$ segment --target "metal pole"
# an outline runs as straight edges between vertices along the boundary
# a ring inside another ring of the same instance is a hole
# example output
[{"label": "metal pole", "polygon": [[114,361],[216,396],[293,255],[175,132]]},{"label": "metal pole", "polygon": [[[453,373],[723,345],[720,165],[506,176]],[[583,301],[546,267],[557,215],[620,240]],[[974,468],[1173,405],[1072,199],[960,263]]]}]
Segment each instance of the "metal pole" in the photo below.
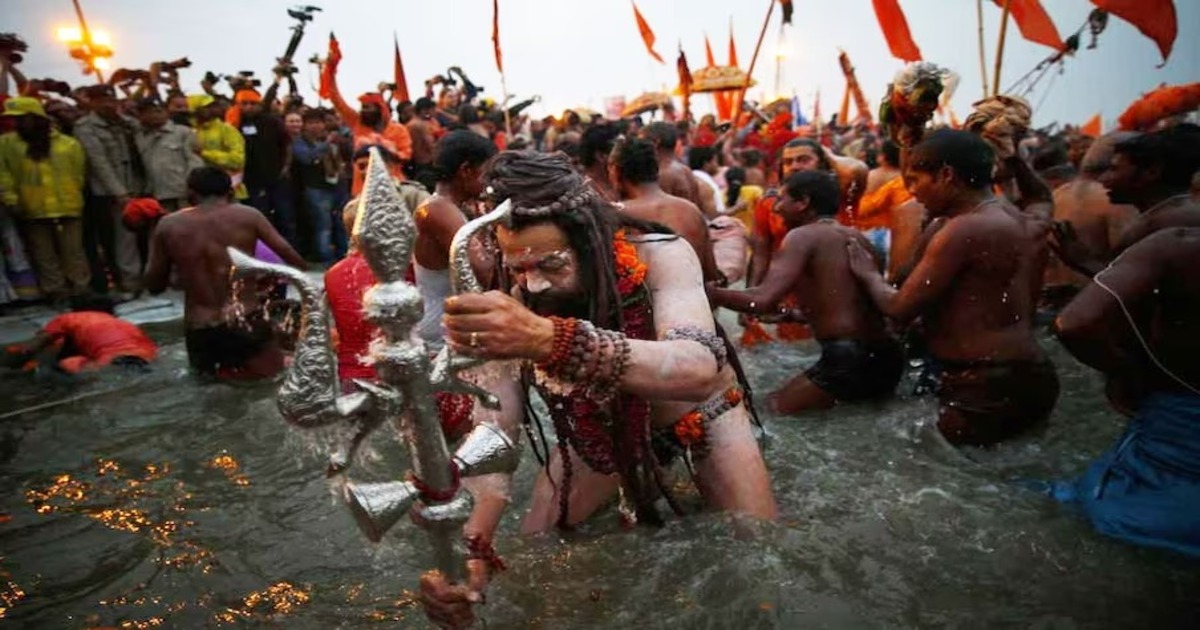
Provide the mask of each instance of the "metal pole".
[{"label": "metal pole", "polygon": [[105,81],[101,70],[95,66],[95,59],[91,37],[79,0],[72,0],[77,17],[80,24],[82,37],[84,45],[88,48],[88,60],[89,66],[95,74],[98,80],[102,85]]},{"label": "metal pole", "polygon": [[1003,55],[1011,6],[1011,0],[1005,0],[1003,7],[1001,23],[996,56],[992,88],[992,96],[999,96]]},{"label": "metal pole", "polygon": [[979,47],[979,58],[982,84],[983,96],[986,99],[989,93],[989,87],[988,76],[986,68],[985,36],[983,18],[983,0],[977,0],[978,43]]}]

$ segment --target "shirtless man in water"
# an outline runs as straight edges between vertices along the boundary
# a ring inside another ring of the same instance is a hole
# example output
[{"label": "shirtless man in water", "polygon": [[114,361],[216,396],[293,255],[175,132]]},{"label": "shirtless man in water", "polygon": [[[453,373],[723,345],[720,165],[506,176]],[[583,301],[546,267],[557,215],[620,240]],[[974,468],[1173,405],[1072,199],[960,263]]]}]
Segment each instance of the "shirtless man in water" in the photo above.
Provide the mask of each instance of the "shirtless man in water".
[{"label": "shirtless man in water", "polygon": [[620,212],[638,219],[663,225],[682,237],[691,245],[699,259],[706,283],[721,278],[713,253],[707,223],[698,207],[690,201],[667,193],[660,185],[659,165],[653,145],[647,141],[638,139],[627,139],[617,143],[609,160],[609,177],[613,187],[623,200]]},{"label": "shirtless man in water", "polygon": [[741,292],[709,286],[710,301],[715,305],[756,315],[775,314],[788,293],[796,292],[800,309],[822,347],[821,361],[771,395],[771,403],[777,413],[796,414],[806,410],[832,408],[837,402],[887,398],[893,393],[905,367],[900,344],[888,334],[884,318],[870,298],[858,285],[848,263],[846,243],[854,240],[869,249],[870,244],[859,231],[836,223],[840,195],[837,181],[830,173],[809,170],[789,176],[776,209],[790,229],[761,284]]},{"label": "shirtless man in water", "polygon": [[857,239],[848,240],[852,270],[884,314],[902,323],[924,316],[929,350],[940,366],[938,429],[951,443],[967,445],[990,445],[1018,434],[1047,419],[1056,402],[1059,390],[1056,372],[1033,336],[1033,315],[1048,250],[1046,240],[1052,207],[1050,191],[1019,157],[1004,164],[1014,174],[1026,205],[1024,213],[992,193],[995,153],[984,139],[968,132],[944,130],[929,134],[907,157],[904,174],[909,189],[933,217],[946,217],[924,250],[914,270],[898,291],[883,280],[872,257]]},{"label": "shirtless man in water", "polygon": [[[775,519],[777,511],[763,459],[753,435],[743,396],[715,330],[697,259],[686,242],[625,214],[599,198],[562,155],[505,151],[491,162],[488,180],[499,199],[512,200],[511,218],[497,230],[503,265],[515,282],[513,294],[498,292],[451,297],[446,304],[447,341],[455,352],[518,364],[522,369],[493,370],[487,389],[503,399],[499,422],[518,437],[530,387],[546,401],[547,414],[555,427],[559,443],[533,484],[532,504],[520,529],[529,534],[576,525],[618,498],[643,523],[661,522],[654,503],[669,487],[655,480],[654,468],[664,462],[662,450],[649,444],[651,431],[691,452],[696,482],[708,506],[758,519]],[[437,571],[421,577],[421,598],[427,614],[441,627],[468,627],[489,578],[490,544],[509,500],[507,482],[493,483],[491,489],[473,488],[474,510],[463,531],[474,551],[467,563],[467,583],[453,586]]]},{"label": "shirtless man in water", "polygon": [[1200,228],[1169,228],[1158,231],[1130,247],[1104,270],[1063,310],[1054,325],[1060,340],[1076,358],[1108,376],[1110,397],[1118,410],[1132,416],[1129,428],[1110,451],[1099,457],[1079,479],[1056,489],[1056,499],[1080,503],[1084,514],[1099,532],[1134,543],[1168,549],[1200,558],[1200,408],[1200,276],[1196,272],[1196,262],[1200,260]]},{"label": "shirtless man in water", "polygon": [[202,167],[192,171],[188,179],[189,190],[198,200],[198,205],[166,216],[159,222],[152,238],[150,257],[146,272],[146,286],[153,295],[165,291],[174,270],[178,285],[185,291],[185,321],[188,356],[193,369],[202,375],[235,378],[256,378],[273,375],[283,368],[283,353],[274,345],[272,327],[264,315],[252,282],[238,297],[244,317],[239,321],[227,321],[225,308],[230,299],[230,260],[226,248],[232,246],[249,255],[254,256],[257,241],[261,241],[290,265],[303,270],[306,264],[262,214],[249,206],[231,203],[232,185],[230,176],[216,167]]}]

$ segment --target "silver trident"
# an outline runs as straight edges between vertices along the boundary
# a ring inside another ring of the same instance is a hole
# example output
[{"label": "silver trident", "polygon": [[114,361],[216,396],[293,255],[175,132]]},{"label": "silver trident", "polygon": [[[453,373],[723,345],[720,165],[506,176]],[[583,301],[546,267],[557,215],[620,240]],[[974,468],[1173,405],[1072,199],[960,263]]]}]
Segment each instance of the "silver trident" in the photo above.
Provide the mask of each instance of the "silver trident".
[{"label": "silver trident", "polygon": [[[355,381],[361,391],[342,395],[329,326],[329,312],[322,284],[289,267],[261,262],[230,247],[229,252],[237,276],[266,275],[284,278],[300,292],[303,312],[302,324],[293,362],[278,393],[278,407],[285,420],[302,429],[337,427],[345,434],[330,454],[328,475],[342,477],[342,494],[363,533],[375,543],[420,500],[420,523],[429,533],[437,567],[451,579],[461,578],[463,564],[454,540],[474,506],[469,492],[458,487],[460,478],[514,470],[519,462],[520,448],[498,427],[488,423],[477,424],[451,456],[441,428],[435,397],[437,391],[464,393],[475,397],[485,408],[499,410],[499,398],[460,378],[459,373],[482,362],[453,354],[446,345],[433,360],[413,331],[424,310],[418,289],[404,280],[416,237],[416,225],[377,149],[372,148],[354,232],[377,283],[363,296],[366,318],[382,332],[369,349],[380,382]],[[396,423],[412,456],[412,480],[358,484],[344,478],[362,441],[389,418]],[[451,245],[452,283],[456,292],[482,290],[468,265],[467,244],[472,235],[506,216],[510,206],[507,201],[496,210],[462,227]]]}]

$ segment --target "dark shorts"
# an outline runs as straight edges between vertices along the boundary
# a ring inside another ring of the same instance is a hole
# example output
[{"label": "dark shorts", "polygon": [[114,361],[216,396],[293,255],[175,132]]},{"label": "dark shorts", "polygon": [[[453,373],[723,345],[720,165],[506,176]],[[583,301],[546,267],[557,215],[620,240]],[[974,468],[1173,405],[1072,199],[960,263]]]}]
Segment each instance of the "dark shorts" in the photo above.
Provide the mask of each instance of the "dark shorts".
[{"label": "dark shorts", "polygon": [[822,355],[819,361],[804,373],[812,383],[838,400],[847,402],[883,399],[892,396],[904,372],[904,355],[900,342],[890,339],[867,342],[856,340],[833,339],[819,341],[822,348]]},{"label": "dark shorts", "polygon": [[186,332],[186,346],[191,367],[198,373],[205,376],[218,376],[237,372],[245,367],[246,363],[263,352],[270,344],[273,337],[273,331],[270,322],[263,319],[261,314],[246,315],[244,323],[234,324],[222,324],[210,327],[191,329]]},{"label": "dark shorts", "polygon": [[961,363],[937,361],[940,371],[937,391],[940,403],[938,427],[947,440],[956,445],[987,446],[1018,435],[1044,423],[1054,409],[1059,393],[1060,386],[1053,364],[1044,359],[1037,361],[990,362]]}]

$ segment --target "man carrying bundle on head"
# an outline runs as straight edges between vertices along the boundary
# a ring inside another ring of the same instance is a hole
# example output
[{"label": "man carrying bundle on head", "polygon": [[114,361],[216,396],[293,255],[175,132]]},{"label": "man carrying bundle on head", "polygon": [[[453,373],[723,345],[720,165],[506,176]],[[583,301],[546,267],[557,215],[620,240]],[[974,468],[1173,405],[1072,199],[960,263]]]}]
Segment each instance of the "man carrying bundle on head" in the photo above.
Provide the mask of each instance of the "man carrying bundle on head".
[{"label": "man carrying bundle on head", "polygon": [[[651,523],[659,520],[653,503],[664,489],[651,435],[669,451],[667,443],[690,454],[698,487],[709,506],[762,519],[774,519],[776,509],[762,457],[751,430],[749,414],[713,322],[696,257],[687,242],[657,227],[624,215],[599,197],[563,156],[508,152],[494,158],[486,181],[494,190],[496,200],[510,199],[514,210],[497,232],[503,266],[515,284],[513,295],[501,292],[456,296],[445,301],[447,340],[457,353],[493,360],[516,360],[522,369],[481,385],[502,398],[502,421],[511,430],[522,418],[530,386],[545,400],[558,437],[558,450],[538,477],[522,532],[537,532],[576,525],[617,496],[633,504],[625,513]],[[487,575],[492,536],[507,502],[507,487],[495,487],[489,492],[475,492],[475,512],[464,527],[476,557],[468,561],[469,586],[452,586],[436,571],[422,577],[422,597],[428,616],[442,625],[464,625],[472,619],[471,603],[480,601]]]}]

